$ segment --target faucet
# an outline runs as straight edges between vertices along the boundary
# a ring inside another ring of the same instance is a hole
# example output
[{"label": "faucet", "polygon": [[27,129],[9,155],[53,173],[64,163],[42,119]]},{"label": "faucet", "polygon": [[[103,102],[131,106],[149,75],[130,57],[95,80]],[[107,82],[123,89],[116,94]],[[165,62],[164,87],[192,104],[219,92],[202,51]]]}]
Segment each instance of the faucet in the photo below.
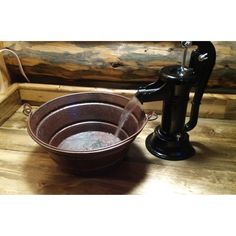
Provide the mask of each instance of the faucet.
[{"label": "faucet", "polygon": [[[172,65],[162,68],[159,73],[159,80],[138,89],[135,95],[141,103],[153,101],[163,101],[162,112],[162,117],[161,124],[156,127],[153,133],[149,134],[146,140],[146,147],[152,154],[160,158],[168,160],[181,160],[189,158],[195,154],[195,150],[189,140],[189,135],[187,132],[193,129],[197,124],[201,100],[214,66],[216,58],[216,53],[214,45],[210,42],[200,41],[193,42],[185,41],[180,43],[184,49],[183,59],[181,65]],[[189,94],[193,87],[195,91],[192,103],[189,121],[185,124]],[[197,46],[196,50],[192,51],[190,59],[189,66],[186,66],[186,57],[188,48],[193,45]]]}]

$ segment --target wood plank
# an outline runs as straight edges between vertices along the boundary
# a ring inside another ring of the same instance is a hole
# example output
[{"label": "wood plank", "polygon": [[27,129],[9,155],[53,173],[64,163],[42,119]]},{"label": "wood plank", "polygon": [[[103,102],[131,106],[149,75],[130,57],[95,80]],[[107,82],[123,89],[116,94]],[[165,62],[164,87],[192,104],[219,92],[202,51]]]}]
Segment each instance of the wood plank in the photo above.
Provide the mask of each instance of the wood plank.
[{"label": "wood plank", "polygon": [[11,115],[15,113],[15,112],[21,105],[21,101],[19,92],[18,87],[17,85],[13,85],[8,89],[7,93],[5,93],[1,96],[0,97],[0,125],[4,123]]},{"label": "wood plank", "polygon": [[[3,56],[1,52],[0,54],[0,94],[4,93],[10,85],[11,82],[10,77],[8,73],[8,72]],[[0,41],[0,49],[2,49],[4,47],[3,42]]]},{"label": "wood plank", "polygon": [[[20,106],[16,112],[7,120],[1,125],[1,128],[4,128],[16,130],[26,129],[28,116],[22,115],[23,113],[23,106]],[[38,106],[32,106],[32,110],[33,112],[38,109]]]},{"label": "wood plank", "polygon": [[[20,83],[19,87],[21,99],[32,104],[41,104],[50,100],[57,97],[62,96],[66,94],[78,92],[108,92],[117,94],[125,96],[129,98],[135,95],[136,90],[118,89],[113,89],[94,87],[79,87],[55,85],[32,84],[26,83]],[[205,93],[203,97],[200,109],[200,117],[212,118],[221,119],[225,118],[230,119],[236,119],[236,95],[232,94],[217,94]],[[162,108],[162,102],[160,101],[154,102],[144,103],[143,108],[147,112],[151,111],[155,111],[159,114],[161,114]],[[190,93],[190,98],[188,106],[188,116],[191,106],[191,101],[193,97],[194,93]]]},{"label": "wood plank", "polygon": [[203,168],[185,168],[174,166],[154,164],[147,164],[125,160],[111,172],[103,176],[89,178],[74,176],[61,171],[55,163],[49,158],[48,154],[30,152],[8,151],[0,149],[0,193],[3,194],[153,194],[151,195],[160,194],[178,193],[185,194],[236,194],[235,186],[236,172],[227,170],[214,170]]},{"label": "wood plank", "polygon": [[[128,88],[129,87],[137,88],[137,84],[155,81],[158,77],[159,70],[163,67],[172,64],[180,64],[182,59],[183,51],[179,42],[25,42],[7,42],[3,42],[4,46],[14,50],[20,57],[26,73],[33,83],[37,83],[78,85],[86,85],[86,81],[103,82],[108,86]],[[216,64],[208,84],[208,89],[223,89],[235,92],[236,84],[236,42],[213,42],[216,48],[217,57]],[[9,70],[14,81],[23,82],[26,80],[21,77],[16,60],[11,54],[4,57]]]},{"label": "wood plank", "polygon": [[25,129],[24,130],[10,129],[0,128],[0,134],[1,140],[0,145],[0,149],[8,150],[21,151],[32,151],[32,150],[36,152],[36,148],[37,150],[37,152],[44,152],[44,150],[42,149],[30,138]]},{"label": "wood plank", "polygon": [[186,194],[236,194],[236,141],[236,121],[232,120],[223,120],[200,118],[197,126],[194,130],[190,132],[190,137],[196,149],[197,153],[195,156],[187,160],[175,162],[171,161],[165,161],[157,158],[150,154],[145,147],[145,138],[160,123],[160,118],[154,121],[149,122],[140,134],[131,145],[126,157],[122,163],[111,171],[101,176],[87,177],[80,177],[68,174],[62,171],[52,160],[49,155],[30,138],[26,131],[26,117],[22,114],[22,107],[0,127],[0,194],[150,194],[155,195],[175,193]]}]

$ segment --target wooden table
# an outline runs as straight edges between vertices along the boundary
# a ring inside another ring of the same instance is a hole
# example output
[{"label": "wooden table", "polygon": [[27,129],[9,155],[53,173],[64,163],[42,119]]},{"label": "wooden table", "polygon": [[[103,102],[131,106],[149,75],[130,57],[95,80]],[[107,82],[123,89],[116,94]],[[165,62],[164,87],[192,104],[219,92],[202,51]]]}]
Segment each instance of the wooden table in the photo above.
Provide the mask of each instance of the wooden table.
[{"label": "wooden table", "polygon": [[232,120],[210,119],[200,118],[197,126],[194,130],[190,132],[190,138],[197,152],[195,156],[187,160],[174,162],[159,159],[150,154],[145,147],[145,139],[148,134],[152,132],[161,119],[149,122],[141,133],[132,144],[124,161],[111,172],[105,175],[96,177],[80,177],[71,175],[61,171],[57,165],[42,148],[37,145],[28,135],[26,129],[26,118],[22,112],[21,106],[12,116],[1,125],[0,130],[0,194],[140,194],[159,195],[172,193],[189,194],[236,194],[236,121]]}]

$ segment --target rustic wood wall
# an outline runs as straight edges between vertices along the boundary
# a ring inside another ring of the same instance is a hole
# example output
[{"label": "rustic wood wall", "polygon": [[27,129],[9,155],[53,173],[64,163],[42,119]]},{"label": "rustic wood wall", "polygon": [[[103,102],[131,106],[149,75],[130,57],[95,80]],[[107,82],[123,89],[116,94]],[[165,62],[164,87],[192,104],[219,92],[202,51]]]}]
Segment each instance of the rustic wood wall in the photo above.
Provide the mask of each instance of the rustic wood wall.
[{"label": "rustic wood wall", "polygon": [[[0,54],[0,94],[4,93],[9,85],[10,85],[11,82],[10,77],[8,73],[8,71],[6,67],[4,59],[2,54]],[[0,48],[4,47],[3,42],[0,41]]]},{"label": "rustic wood wall", "polygon": [[[120,88],[135,88],[142,84],[157,80],[158,71],[164,66],[172,64],[180,63],[182,59],[183,50],[180,46],[179,42],[2,42],[2,45],[16,51],[20,58],[26,73],[32,82],[73,85],[97,85]],[[213,42],[217,51],[217,61],[213,72],[208,84],[208,91],[231,92],[236,92],[236,42],[231,42]],[[6,53],[4,58],[12,79],[15,81],[25,81],[18,68],[16,60],[13,55]]]}]

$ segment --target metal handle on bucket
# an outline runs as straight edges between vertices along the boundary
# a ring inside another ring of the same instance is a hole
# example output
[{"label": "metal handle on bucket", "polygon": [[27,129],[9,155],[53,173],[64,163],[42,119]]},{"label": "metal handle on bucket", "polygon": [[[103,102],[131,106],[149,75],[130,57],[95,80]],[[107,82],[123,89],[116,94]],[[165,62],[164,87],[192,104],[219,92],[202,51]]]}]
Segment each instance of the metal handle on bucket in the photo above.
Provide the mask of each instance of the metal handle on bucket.
[{"label": "metal handle on bucket", "polygon": [[154,111],[151,112],[147,114],[146,115],[148,121],[153,121],[157,119],[158,119],[158,114]]},{"label": "metal handle on bucket", "polygon": [[30,104],[26,103],[23,105],[23,111],[22,111],[24,115],[28,116],[32,114],[32,108]]}]

